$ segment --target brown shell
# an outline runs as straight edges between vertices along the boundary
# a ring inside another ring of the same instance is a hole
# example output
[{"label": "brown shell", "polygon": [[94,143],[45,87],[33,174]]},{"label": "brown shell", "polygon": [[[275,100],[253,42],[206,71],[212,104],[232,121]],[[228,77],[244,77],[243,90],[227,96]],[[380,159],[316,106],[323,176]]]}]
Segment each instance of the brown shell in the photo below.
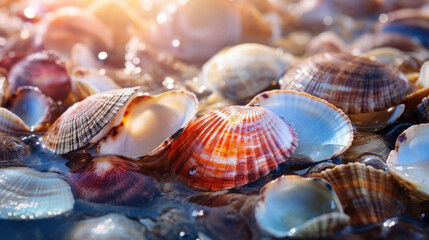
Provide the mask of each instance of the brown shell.
[{"label": "brown shell", "polygon": [[425,97],[422,101],[417,107],[414,111],[414,115],[419,122],[422,123],[429,123],[429,97]]},{"label": "brown shell", "polygon": [[354,162],[358,160],[364,154],[375,154],[380,156],[384,159],[386,159],[391,150],[388,142],[383,135],[378,134],[370,132],[356,132],[352,144],[346,151],[343,156],[343,161],[348,162]]},{"label": "brown shell", "polygon": [[392,217],[398,216],[405,212],[407,198],[398,184],[394,181],[392,177],[381,170],[377,170],[372,167],[367,166],[361,163],[352,163],[345,165],[340,165],[332,169],[327,170],[320,173],[312,174],[312,177],[318,177],[327,180],[332,186],[339,197],[345,213],[350,216],[352,225],[366,225],[381,222]]},{"label": "brown shell", "polygon": [[305,60],[300,64],[286,73],[280,83],[282,89],[306,92],[326,100],[340,108],[348,114],[373,112],[380,111],[399,104],[405,97],[409,90],[408,82],[405,76],[383,64],[372,61],[366,58],[355,56],[345,53],[323,53],[311,57]]},{"label": "brown shell", "polygon": [[59,117],[48,130],[43,139],[44,146],[51,151],[57,154],[64,154],[78,149],[86,144],[95,136],[103,130],[129,101],[131,97],[138,91],[139,87],[127,88],[105,92],[93,95],[80,102],[76,103]]},{"label": "brown shell", "polygon": [[29,146],[28,146],[23,142],[17,138],[13,137],[5,136],[0,136],[0,167],[5,166],[9,166],[13,165],[20,164],[23,159],[29,155],[31,150]]},{"label": "brown shell", "polygon": [[370,50],[383,47],[388,47],[395,48],[402,51],[409,52],[413,52],[418,51],[422,48],[417,42],[410,37],[396,33],[392,33],[383,32],[379,33],[371,33],[365,34],[360,37],[354,41],[349,50],[352,53],[358,55],[362,54]]},{"label": "brown shell", "polygon": [[5,108],[0,107],[0,132],[11,133],[30,132],[30,128],[25,124],[21,118],[12,112]]}]

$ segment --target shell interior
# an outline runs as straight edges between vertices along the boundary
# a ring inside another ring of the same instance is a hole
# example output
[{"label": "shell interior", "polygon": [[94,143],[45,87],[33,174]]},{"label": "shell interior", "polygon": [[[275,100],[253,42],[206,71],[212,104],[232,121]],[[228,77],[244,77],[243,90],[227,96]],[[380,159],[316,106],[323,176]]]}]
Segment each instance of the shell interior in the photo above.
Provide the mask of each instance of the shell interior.
[{"label": "shell interior", "polygon": [[257,204],[255,211],[255,215],[258,225],[273,236],[278,237],[293,236],[298,231],[302,231],[301,226],[305,225],[309,221],[322,215],[335,212],[342,213],[343,211],[340,201],[330,185],[326,181],[315,178],[302,178],[298,176],[283,176],[266,185],[261,191],[261,199]]},{"label": "shell interior", "polygon": [[415,193],[418,197],[429,200],[429,185],[427,184],[429,180],[428,174],[429,170],[429,124],[420,124],[410,127],[397,137],[395,150],[391,151],[388,157],[387,162],[389,173],[393,175],[397,180],[409,190]]},{"label": "shell interior", "polygon": [[0,170],[0,219],[39,219],[53,217],[64,213],[71,210],[74,204],[74,199],[69,185],[56,173],[44,172],[39,172],[29,168],[6,168]]},{"label": "shell interior", "polygon": [[120,125],[112,130],[98,145],[98,152],[102,154],[112,154],[130,157],[138,157],[155,154],[159,152],[169,145],[174,139],[174,135],[180,130],[186,127],[196,114],[198,107],[198,102],[194,94],[186,91],[171,91],[155,96],[139,96],[134,99],[128,107]]},{"label": "shell interior", "polygon": [[347,114],[348,116],[355,125],[358,130],[363,131],[374,131],[379,130],[391,124],[397,120],[401,116],[405,109],[405,104],[401,104],[381,111],[366,113]]},{"label": "shell interior", "polygon": [[296,155],[303,155],[317,161],[333,158],[343,153],[351,144],[353,140],[353,128],[350,121],[344,112],[326,101],[305,93],[301,93],[293,91],[275,90],[258,94],[249,104],[264,106],[275,113],[281,118],[292,125],[296,131],[299,139],[297,148],[294,153]]}]

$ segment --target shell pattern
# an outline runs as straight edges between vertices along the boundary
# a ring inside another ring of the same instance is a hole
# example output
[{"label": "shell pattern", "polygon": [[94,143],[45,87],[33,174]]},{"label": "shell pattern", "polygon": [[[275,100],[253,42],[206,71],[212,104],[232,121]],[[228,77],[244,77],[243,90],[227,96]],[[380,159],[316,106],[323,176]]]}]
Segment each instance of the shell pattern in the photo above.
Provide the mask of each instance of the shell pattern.
[{"label": "shell pattern", "polygon": [[298,139],[292,127],[283,121],[272,112],[262,107],[254,106],[230,106],[207,114],[193,122],[171,145],[169,156],[172,162],[172,170],[176,172],[191,185],[201,188],[215,190],[230,188],[252,182],[265,175],[287,159],[295,150]]},{"label": "shell pattern", "polygon": [[7,166],[9,166],[17,164],[22,164],[22,161],[30,154],[31,148],[28,146],[23,142],[17,138],[13,137],[5,136],[0,136],[0,167]]}]

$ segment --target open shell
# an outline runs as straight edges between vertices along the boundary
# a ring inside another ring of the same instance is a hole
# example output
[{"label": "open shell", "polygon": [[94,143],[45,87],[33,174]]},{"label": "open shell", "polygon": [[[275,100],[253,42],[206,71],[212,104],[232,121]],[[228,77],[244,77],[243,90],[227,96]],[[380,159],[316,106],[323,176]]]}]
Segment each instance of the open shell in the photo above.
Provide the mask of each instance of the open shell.
[{"label": "open shell", "polygon": [[127,88],[105,92],[93,95],[80,102],[76,103],[59,117],[48,130],[43,139],[44,146],[51,151],[57,154],[64,154],[78,149],[91,141],[97,141],[102,137],[113,127],[119,124],[125,111],[126,107],[140,87],[135,88]]},{"label": "open shell", "polygon": [[0,219],[37,219],[53,217],[64,213],[71,210],[74,204],[74,199],[69,185],[56,173],[44,172],[39,172],[29,168],[10,168],[0,169]]},{"label": "open shell", "polygon": [[322,178],[329,182],[339,197],[345,212],[350,216],[352,225],[366,225],[381,222],[392,217],[398,216],[404,213],[407,201],[407,197],[398,184],[394,181],[392,177],[381,170],[377,170],[372,167],[359,163],[351,163],[346,165],[340,165],[332,169],[328,169],[320,173],[313,174],[310,176]]},{"label": "open shell", "polygon": [[315,178],[304,178],[297,176],[283,176],[265,185],[261,191],[259,200],[256,206],[255,215],[258,225],[267,232],[276,237],[295,236],[325,237],[330,235],[340,228],[347,226],[349,222],[349,218],[344,213],[340,201],[330,185],[326,181]]},{"label": "open shell", "polygon": [[429,180],[428,174],[429,168],[429,124],[419,124],[421,125],[416,125],[409,128],[399,135],[396,141],[395,150],[392,150],[389,155],[387,160],[387,164],[389,172],[396,180],[408,190],[418,197],[425,200],[429,200],[429,188],[427,183]]},{"label": "open shell", "polygon": [[265,108],[257,106],[233,106],[210,112],[193,122],[171,146],[169,156],[172,162],[172,170],[176,172],[191,185],[201,188],[214,190],[230,188],[252,182],[265,175],[287,159],[294,151],[298,140],[294,130],[272,112]]},{"label": "open shell", "polygon": [[350,121],[343,111],[324,100],[307,94],[293,91],[276,90],[265,92],[260,94],[250,101],[249,105],[259,105],[267,108],[275,113],[294,128],[299,138],[298,145],[293,155],[303,155],[317,161],[329,159],[340,155],[352,144],[353,138],[353,127]]},{"label": "open shell", "polygon": [[155,155],[165,149],[188,125],[194,118],[198,109],[198,101],[195,95],[191,92],[178,90],[166,92],[155,96],[138,96],[129,104],[120,124],[109,132],[100,142],[97,149],[100,154],[112,154],[130,157],[139,157],[149,155]]}]

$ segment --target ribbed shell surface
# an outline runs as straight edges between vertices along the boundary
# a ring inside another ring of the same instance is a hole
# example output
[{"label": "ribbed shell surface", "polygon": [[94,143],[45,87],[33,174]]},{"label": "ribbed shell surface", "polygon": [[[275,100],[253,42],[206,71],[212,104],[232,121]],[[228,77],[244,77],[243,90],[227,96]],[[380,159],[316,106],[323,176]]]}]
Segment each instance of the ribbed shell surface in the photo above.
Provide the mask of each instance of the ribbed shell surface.
[{"label": "ribbed shell surface", "polygon": [[125,89],[114,90],[93,95],[75,104],[71,107],[58,118],[49,129],[45,135],[43,141],[45,147],[57,154],[64,154],[77,149],[85,145],[105,127],[127,103],[131,96],[136,93],[139,88],[123,88]]},{"label": "ribbed shell surface", "polygon": [[53,217],[59,215],[72,209],[74,204],[74,199],[69,185],[55,173],[43,172],[39,172],[29,168],[19,167],[21,168],[10,168],[0,169],[0,219],[37,219]]},{"label": "ribbed shell surface", "polygon": [[286,73],[280,83],[283,90],[293,90],[308,93],[326,100],[338,107],[348,114],[373,112],[380,111],[399,104],[406,96],[409,90],[408,82],[405,76],[383,64],[372,61],[366,58],[354,56],[346,53],[324,53],[310,57],[300,64]]},{"label": "ribbed shell surface", "polygon": [[252,182],[265,175],[278,166],[278,164],[285,161],[294,151],[298,140],[294,129],[266,108],[246,106],[232,106],[211,112],[193,122],[171,146],[169,156],[172,161],[172,169],[191,185],[201,188],[215,190],[230,188]]}]

